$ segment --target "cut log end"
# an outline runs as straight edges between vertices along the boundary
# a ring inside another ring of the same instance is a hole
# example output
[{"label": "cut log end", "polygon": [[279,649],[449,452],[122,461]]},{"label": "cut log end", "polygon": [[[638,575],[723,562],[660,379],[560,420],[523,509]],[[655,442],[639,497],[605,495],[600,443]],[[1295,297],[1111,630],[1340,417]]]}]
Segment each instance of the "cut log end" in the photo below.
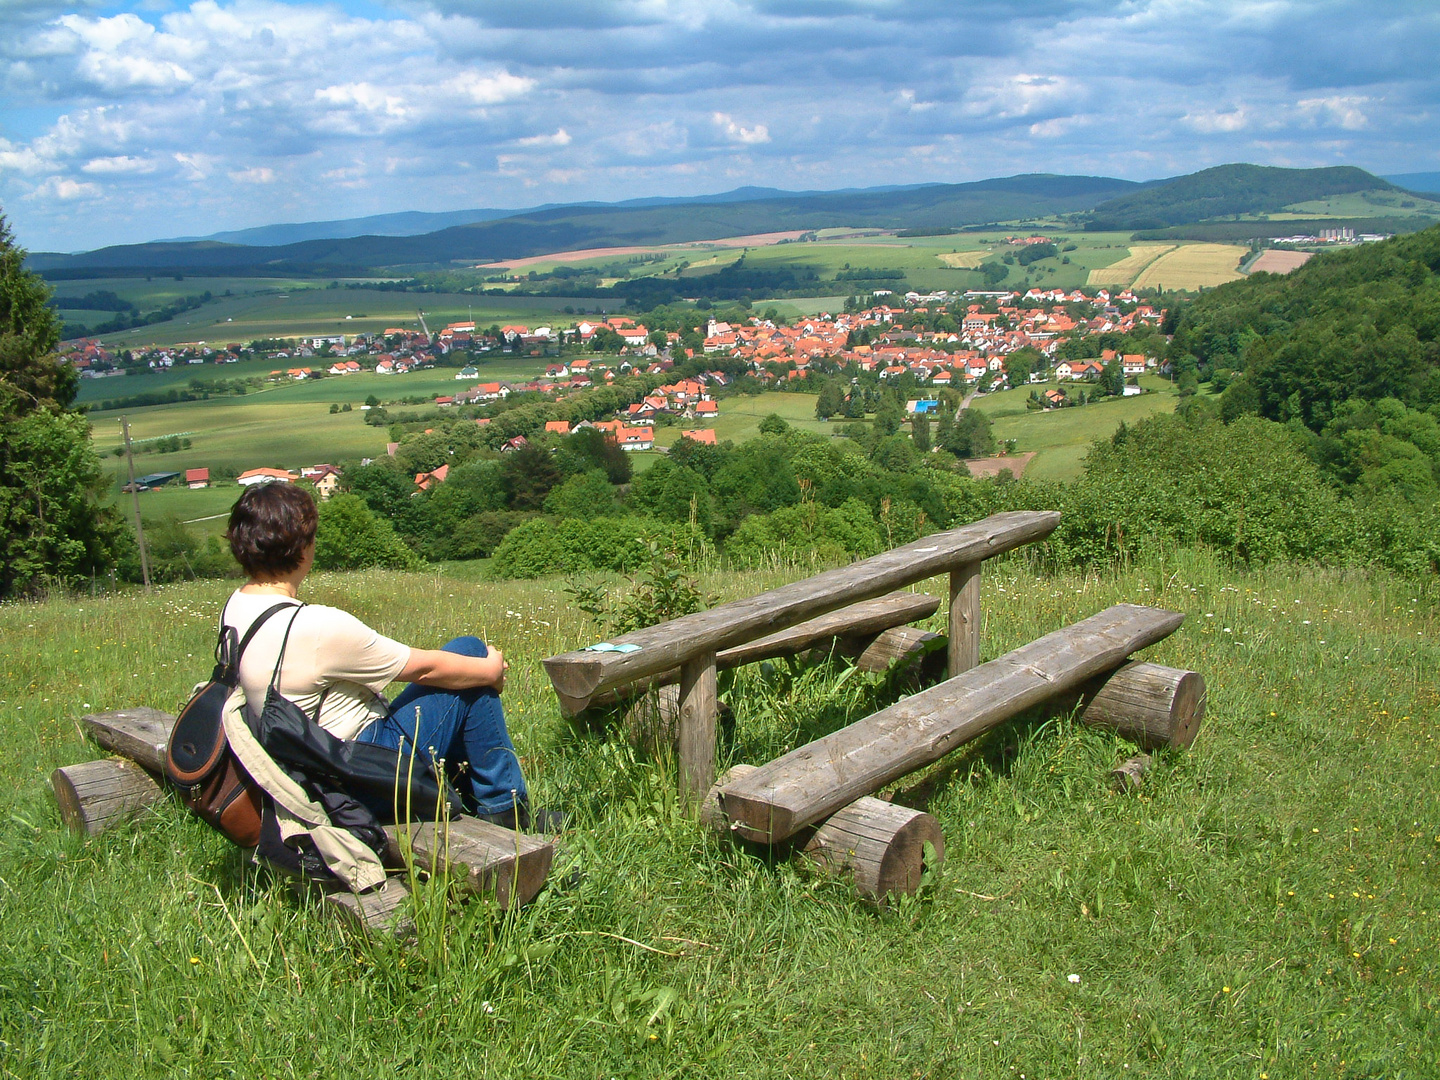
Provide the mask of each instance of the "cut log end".
[{"label": "cut log end", "polygon": [[73,831],[91,836],[134,816],[163,797],[163,789],[153,776],[133,762],[116,757],[58,768],[52,773],[51,781],[62,821]]},{"label": "cut log end", "polygon": [[[944,838],[936,819],[927,813],[899,806],[867,796],[839,810],[804,838],[800,854],[826,873],[851,879],[858,895],[868,901],[883,903],[892,895],[911,895],[919,889],[926,869],[937,870],[944,860]],[[745,830],[733,827],[722,808],[721,791],[724,785],[756,771],[753,765],[735,765],[710,790],[701,807],[701,821],[719,833],[745,838]]]},{"label": "cut log end", "polygon": [[1200,728],[1206,710],[1207,692],[1204,676],[1197,672],[1143,662],[1134,662],[1121,667],[1087,692],[1081,717],[1083,723],[1112,730],[1147,750],[1165,748],[1184,749],[1192,744]]},{"label": "cut log end", "polygon": [[405,937],[413,932],[413,923],[403,911],[410,892],[398,879],[390,878],[377,888],[367,893],[334,892],[325,896],[323,903],[341,915],[352,927],[362,932],[388,932],[397,937]]},{"label": "cut log end", "polygon": [[858,894],[869,901],[884,903],[890,895],[912,895],[919,889],[926,867],[926,845],[934,857],[932,869],[937,869],[944,859],[944,839],[937,820],[928,813],[866,797],[840,810],[821,824],[804,847],[806,856],[832,874],[851,876]]}]

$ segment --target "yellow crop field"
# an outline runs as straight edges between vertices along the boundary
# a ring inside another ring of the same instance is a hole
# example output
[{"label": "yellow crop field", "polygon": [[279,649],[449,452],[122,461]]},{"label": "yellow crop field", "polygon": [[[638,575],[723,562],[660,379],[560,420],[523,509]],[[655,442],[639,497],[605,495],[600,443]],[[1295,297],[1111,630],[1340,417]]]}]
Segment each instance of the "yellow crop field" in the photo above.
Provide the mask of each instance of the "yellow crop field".
[{"label": "yellow crop field", "polygon": [[988,253],[984,251],[965,251],[961,252],[937,253],[937,257],[946,267],[966,269],[978,267]]},{"label": "yellow crop field", "polygon": [[1176,245],[1159,243],[1130,245],[1128,256],[1108,266],[1090,270],[1086,284],[1093,286],[1109,285],[1130,286],[1142,272],[1158,258],[1174,250]]},{"label": "yellow crop field", "polygon": [[1162,288],[1189,290],[1219,285],[1243,276],[1236,267],[1249,250],[1243,247],[1210,243],[1198,243],[1184,245],[1157,258],[1146,267],[1133,282],[1135,288]]}]

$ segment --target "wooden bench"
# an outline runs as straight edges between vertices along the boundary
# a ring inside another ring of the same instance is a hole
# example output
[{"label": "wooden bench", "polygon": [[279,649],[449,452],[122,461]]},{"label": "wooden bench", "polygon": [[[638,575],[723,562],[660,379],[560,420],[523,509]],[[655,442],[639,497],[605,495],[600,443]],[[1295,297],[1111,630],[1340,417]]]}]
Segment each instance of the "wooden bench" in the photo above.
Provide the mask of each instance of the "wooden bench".
[{"label": "wooden bench", "polygon": [[551,657],[543,661],[564,711],[574,714],[619,688],[676,672],[679,688],[680,793],[698,806],[714,778],[717,656],[841,608],[871,600],[944,572],[950,575],[948,665],[951,676],[975,667],[979,660],[981,566],[984,560],[1049,535],[1059,523],[1060,513],[1018,511],[996,515],[764,593],[614,638],[608,645],[634,648],[624,651],[596,651],[593,647]]},{"label": "wooden bench", "polygon": [[1039,639],[797,749],[726,785],[718,794],[719,807],[732,827],[742,838],[774,844],[901,777],[936,760],[999,723],[1059,695],[1080,689],[1090,679],[1121,666],[1132,653],[1165,638],[1181,624],[1184,615],[1155,608],[1120,604]]},{"label": "wooden bench", "polygon": [[[92,835],[140,813],[166,796],[163,778],[164,753],[176,718],[149,707],[86,715],[80,720],[84,730],[99,746],[119,756],[58,768],[51,778],[63,822],[76,831]],[[401,867],[407,854],[420,871],[428,875],[448,874],[462,892],[491,896],[502,909],[529,903],[545,884],[554,858],[554,843],[543,838],[524,834],[469,817],[442,823],[416,823],[386,827],[388,864]],[[392,878],[383,889],[359,898],[347,893],[326,897],[366,926],[389,919],[406,891],[401,883]]]}]

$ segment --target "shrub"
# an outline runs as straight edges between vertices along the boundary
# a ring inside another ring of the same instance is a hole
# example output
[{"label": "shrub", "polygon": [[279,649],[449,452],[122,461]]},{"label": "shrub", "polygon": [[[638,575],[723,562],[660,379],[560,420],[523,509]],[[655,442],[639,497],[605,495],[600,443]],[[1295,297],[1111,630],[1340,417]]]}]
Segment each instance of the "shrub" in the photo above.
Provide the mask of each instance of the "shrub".
[{"label": "shrub", "polygon": [[496,578],[533,578],[558,573],[580,573],[591,571],[629,572],[638,569],[648,558],[648,545],[652,540],[681,551],[703,549],[703,536],[693,534],[687,526],[662,523],[650,518],[624,516],[594,520],[536,518],[513,529],[496,548],[490,574]]},{"label": "shrub", "polygon": [[362,499],[355,495],[339,494],[320,505],[316,541],[316,567],[320,569],[360,569],[374,567],[394,569],[417,569],[423,562],[396,534],[388,521],[373,514]]}]

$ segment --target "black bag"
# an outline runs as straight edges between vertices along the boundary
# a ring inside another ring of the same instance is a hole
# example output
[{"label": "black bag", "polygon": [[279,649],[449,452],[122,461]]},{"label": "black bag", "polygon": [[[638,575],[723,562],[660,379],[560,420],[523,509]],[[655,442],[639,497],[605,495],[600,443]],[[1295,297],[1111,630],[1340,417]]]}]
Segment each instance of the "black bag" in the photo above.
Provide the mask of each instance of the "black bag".
[{"label": "black bag", "polygon": [[240,661],[253,636],[268,619],[282,609],[296,605],[282,601],[261,614],[238,642],[235,628],[225,626],[223,610],[216,648],[216,664],[210,681],[197,691],[179,715],[167,746],[164,769],[167,778],[177,789],[183,801],[195,814],[240,846],[254,847],[260,840],[263,794],[231,751],[223,724],[223,707],[238,683]]},{"label": "black bag", "polygon": [[[464,813],[460,797],[423,758],[379,745],[342,740],[321,728],[318,722],[324,694],[312,718],[278,691],[279,675],[293,619],[292,615],[258,720],[249,725],[258,742],[277,765],[326,811],[333,825],[347,830],[380,855],[387,844],[382,825],[405,821],[433,821]],[[332,876],[306,837],[287,844],[281,840],[273,810],[266,810],[258,853],[283,868],[318,879]]]}]

